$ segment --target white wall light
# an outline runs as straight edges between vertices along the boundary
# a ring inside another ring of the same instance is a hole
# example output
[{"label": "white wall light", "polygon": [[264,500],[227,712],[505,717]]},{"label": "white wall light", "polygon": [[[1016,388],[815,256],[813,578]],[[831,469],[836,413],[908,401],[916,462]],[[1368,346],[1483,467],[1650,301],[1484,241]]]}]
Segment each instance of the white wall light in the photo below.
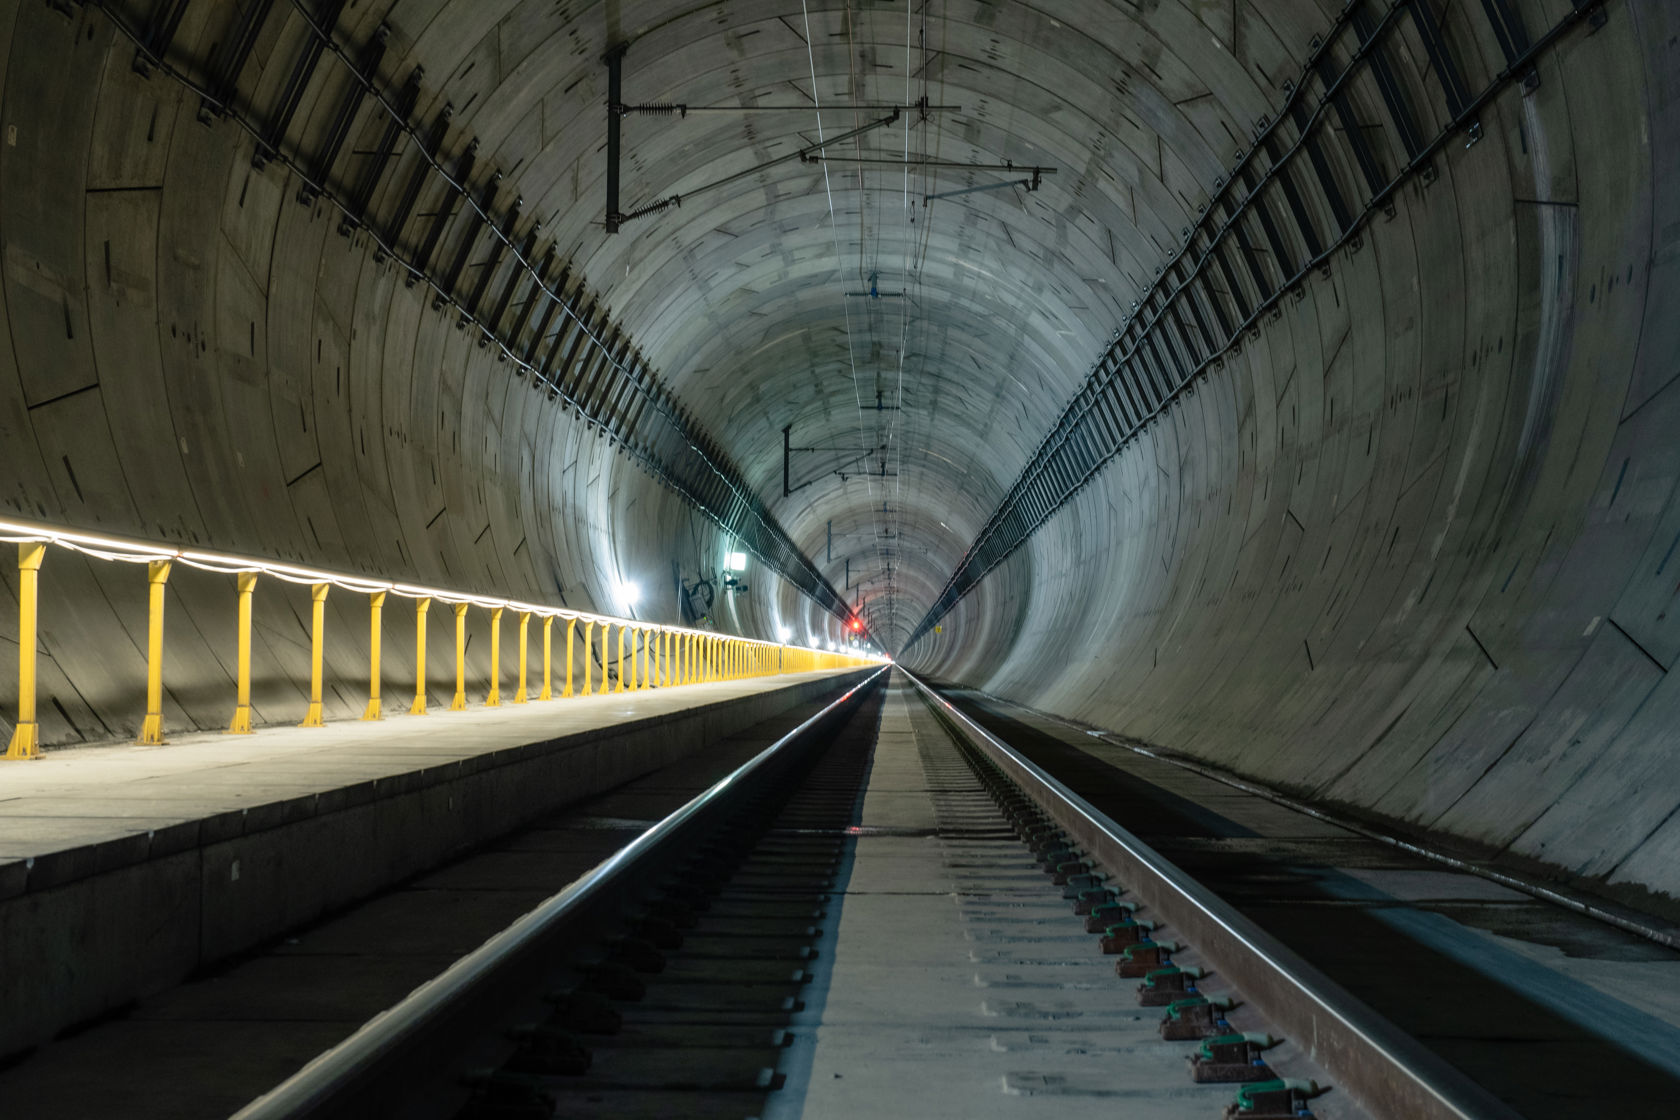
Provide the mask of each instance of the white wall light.
[{"label": "white wall light", "polygon": [[745,553],[741,552],[730,552],[726,558],[726,566],[727,570],[735,572],[745,572],[747,563]]},{"label": "white wall light", "polygon": [[634,607],[639,600],[641,590],[636,583],[631,581],[621,581],[617,590],[619,599],[627,607]]}]

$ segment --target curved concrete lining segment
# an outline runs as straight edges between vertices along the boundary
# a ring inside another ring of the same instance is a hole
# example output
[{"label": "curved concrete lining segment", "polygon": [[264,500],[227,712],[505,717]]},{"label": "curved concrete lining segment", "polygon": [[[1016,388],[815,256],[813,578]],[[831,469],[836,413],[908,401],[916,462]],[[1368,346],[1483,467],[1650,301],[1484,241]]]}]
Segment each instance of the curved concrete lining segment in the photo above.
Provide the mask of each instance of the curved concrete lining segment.
[{"label": "curved concrete lining segment", "polygon": [[[601,431],[515,373],[462,319],[467,306],[528,342],[511,261],[459,213],[429,255],[444,301],[369,239],[401,206],[413,144],[371,185],[367,226],[347,237],[327,200],[301,205],[293,163],[314,168],[338,126],[353,63],[387,30],[372,80],[388,99],[422,66],[409,122],[422,134],[451,109],[436,158],[450,169],[478,142],[466,189],[532,258],[570,265],[695,427],[721,449],[794,543],[890,649],[906,641],[1106,346],[1329,32],[1359,15],[1395,28],[1382,59],[1430,138],[1440,131],[1439,74],[1413,5],[1321,0],[882,4],[388,0],[355,4],[188,2],[167,29],[150,2],[58,6],[29,0],[1,12],[0,512],[29,519],[620,614],[619,585],[639,582],[646,618],[677,623],[679,588],[718,574],[733,541]],[[907,651],[908,666],[1090,722],[1352,810],[1471,840],[1671,913],[1680,882],[1676,589],[1680,399],[1674,386],[1680,15],[1661,0],[1600,2],[1481,108],[1479,141],[1448,143],[1369,223]],[[80,560],[42,570],[43,743],[133,734],[143,709],[144,581]],[[233,599],[182,574],[171,584],[167,724],[220,727],[230,683]],[[606,233],[606,51],[624,44],[624,100],[788,110],[624,117],[621,210],[692,190],[928,99],[814,164],[795,160]],[[1427,6],[1472,92],[1500,77],[1513,25],[1534,42],[1576,9],[1561,0]],[[758,563],[711,610],[721,630],[827,643],[842,622]],[[258,715],[275,722],[301,713],[306,611],[290,592],[258,597]],[[354,195],[383,123],[365,98],[325,179],[334,199]],[[354,680],[366,657],[362,606],[328,600],[328,679]],[[1005,186],[923,203],[924,197],[1012,178],[958,164],[1055,167],[1037,191]],[[1384,96],[1368,81],[1349,94],[1350,120],[1392,145]],[[450,195],[428,186],[395,241],[409,257]],[[170,63],[142,76],[119,19]],[[219,117],[185,83],[218,80],[234,92]],[[309,63],[312,18],[332,11],[333,47]],[[384,640],[392,675],[409,675],[407,630]],[[328,690],[328,715],[356,715],[360,689]],[[1333,169],[1357,208],[1370,194],[1340,161]],[[441,617],[431,677],[453,676]],[[798,451],[782,496],[782,429]],[[252,166],[264,134],[284,158]],[[0,682],[13,678],[15,653],[0,642]]]}]

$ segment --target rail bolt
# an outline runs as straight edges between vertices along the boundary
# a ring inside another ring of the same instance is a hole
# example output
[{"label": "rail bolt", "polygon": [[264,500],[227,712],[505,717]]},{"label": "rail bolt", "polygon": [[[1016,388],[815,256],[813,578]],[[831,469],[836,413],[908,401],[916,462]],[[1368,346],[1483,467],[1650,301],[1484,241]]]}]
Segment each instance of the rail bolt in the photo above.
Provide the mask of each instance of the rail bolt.
[{"label": "rail bolt", "polygon": [[1276,1044],[1276,1040],[1266,1034],[1225,1034],[1203,1041],[1198,1051],[1189,1057],[1193,1080],[1197,1083],[1219,1083],[1242,1082],[1271,1078],[1272,1074],[1262,1058],[1263,1051]]}]

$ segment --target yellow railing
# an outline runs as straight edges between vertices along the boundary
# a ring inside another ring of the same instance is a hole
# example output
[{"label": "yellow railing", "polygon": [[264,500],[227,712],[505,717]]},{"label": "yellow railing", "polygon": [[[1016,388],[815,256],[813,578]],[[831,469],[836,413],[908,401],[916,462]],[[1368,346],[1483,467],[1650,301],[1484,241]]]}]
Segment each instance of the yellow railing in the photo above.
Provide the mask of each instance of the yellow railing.
[{"label": "yellow railing", "polygon": [[[528,672],[529,624],[534,616],[542,621],[542,669],[537,701],[553,700],[552,629],[556,619],[565,620],[563,698],[608,693],[610,634],[617,627],[615,692],[870,664],[872,658],[516,601],[354,576],[234,555],[168,547],[136,540],[64,530],[27,522],[0,520],[0,541],[18,545],[19,684],[17,719],[5,759],[38,758],[37,673],[39,575],[49,544],[105,560],[146,564],[148,593],[146,710],[138,743],[163,743],[164,614],[168,579],[174,563],[235,576],[237,644],[234,708],[228,733],[251,734],[251,649],[252,599],[261,575],[310,587],[312,605],[309,701],[301,727],[322,727],[326,598],[333,587],[368,597],[371,629],[368,699],[362,720],[382,719],[380,660],[383,610],[390,594],[415,602],[416,682],[410,714],[426,714],[426,619],[433,600],[452,605],[455,623],[455,688],[450,711],[467,707],[466,621],[471,608],[488,611],[491,626],[490,681],[485,707],[501,706],[500,626],[506,611],[517,616],[519,655],[513,705],[530,701]],[[574,689],[575,649],[581,624],[581,689]],[[596,628],[600,628],[600,675],[596,682],[594,648]]]}]

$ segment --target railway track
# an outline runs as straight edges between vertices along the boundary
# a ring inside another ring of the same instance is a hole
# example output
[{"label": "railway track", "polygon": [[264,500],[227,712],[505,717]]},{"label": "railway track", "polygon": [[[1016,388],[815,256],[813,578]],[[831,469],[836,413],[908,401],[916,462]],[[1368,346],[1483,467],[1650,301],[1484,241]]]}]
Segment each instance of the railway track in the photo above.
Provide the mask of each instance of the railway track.
[{"label": "railway track", "polygon": [[[847,693],[451,969],[238,1114],[244,1120],[299,1116],[414,1115],[480,1120],[550,1117],[773,1117],[842,1114],[812,1082],[823,1042],[810,1039],[832,984],[836,933],[856,844],[880,830],[859,824],[887,692],[884,672]],[[988,899],[990,921],[1038,924],[1034,952],[1059,951],[1086,976],[1094,959],[1108,978],[1097,996],[1183,1059],[1182,1088],[1162,1096],[1161,1116],[1293,1117],[1508,1118],[1517,1113],[1354,997],[1040,767],[937,694],[909,677],[895,696],[935,714],[941,730],[921,736],[921,764],[939,821],[931,839],[960,861],[968,892]],[[1093,1056],[1082,1079],[1087,1097],[1123,1096],[1134,1074],[1121,1059]],[[1002,1094],[1019,1098],[1035,1089],[1003,1072]],[[999,1116],[1017,1111],[1000,1099]]]}]

